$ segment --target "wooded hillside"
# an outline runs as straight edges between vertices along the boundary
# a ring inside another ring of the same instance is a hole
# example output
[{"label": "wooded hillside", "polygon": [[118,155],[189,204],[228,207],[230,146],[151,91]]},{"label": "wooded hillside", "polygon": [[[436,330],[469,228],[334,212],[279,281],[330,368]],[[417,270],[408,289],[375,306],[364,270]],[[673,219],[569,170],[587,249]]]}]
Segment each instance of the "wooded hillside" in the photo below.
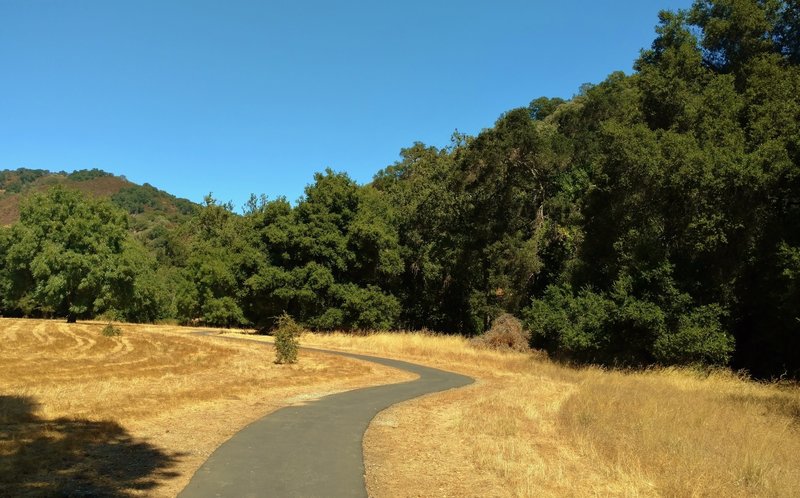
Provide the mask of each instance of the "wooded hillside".
[{"label": "wooded hillside", "polygon": [[284,311],[312,329],[424,328],[468,335],[481,334],[495,316],[506,311],[522,318],[532,333],[532,345],[571,360],[622,366],[705,363],[745,368],[758,376],[800,376],[800,7],[793,1],[751,0],[699,0],[687,11],[661,13],[653,46],[640,54],[630,75],[619,72],[594,85],[585,84],[571,100],[536,98],[528,107],[510,110],[477,136],[454,135],[450,146],[440,149],[417,143],[401,151],[401,160],[379,171],[370,185],[359,186],[344,173],[319,172],[298,203],[252,197],[241,216],[209,197],[199,209],[181,203],[183,216],[128,232],[109,229],[136,225],[136,214],[153,209],[152,192],[126,186],[107,200],[93,200],[63,188],[27,195],[16,224],[0,231],[2,313],[8,315],[107,317],[138,321],[172,318],[188,323],[267,327]]}]

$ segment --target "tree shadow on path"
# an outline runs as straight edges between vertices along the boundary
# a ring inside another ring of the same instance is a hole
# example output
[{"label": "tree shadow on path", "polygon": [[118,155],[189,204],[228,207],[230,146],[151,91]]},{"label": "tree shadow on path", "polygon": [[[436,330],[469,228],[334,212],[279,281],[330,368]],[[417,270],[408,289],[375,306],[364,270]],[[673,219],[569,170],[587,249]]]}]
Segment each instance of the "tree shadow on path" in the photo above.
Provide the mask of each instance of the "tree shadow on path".
[{"label": "tree shadow on path", "polygon": [[133,437],[116,422],[62,418],[50,420],[39,419],[35,414],[37,405],[33,398],[0,395],[0,496],[128,497],[133,491],[144,492],[155,487],[160,480],[176,477],[176,473],[169,470],[181,455],[177,454],[169,455],[151,444]]}]

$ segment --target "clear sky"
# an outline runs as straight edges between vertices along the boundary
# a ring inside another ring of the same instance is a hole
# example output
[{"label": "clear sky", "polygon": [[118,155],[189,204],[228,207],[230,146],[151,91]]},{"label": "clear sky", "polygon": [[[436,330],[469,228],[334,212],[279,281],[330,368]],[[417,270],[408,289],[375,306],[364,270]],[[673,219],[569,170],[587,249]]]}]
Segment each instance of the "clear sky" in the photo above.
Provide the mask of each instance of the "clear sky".
[{"label": "clear sky", "polygon": [[199,202],[210,191],[217,198],[241,206],[251,192],[296,200],[315,173],[327,167],[346,172],[360,183],[368,182],[376,171],[396,161],[400,149],[416,141],[446,146],[454,129],[473,135],[492,125],[500,114],[540,96],[571,97],[583,82],[599,83],[613,70],[629,71],[641,48],[650,47],[659,10],[689,7],[691,0],[543,1],[386,1],[102,0],[0,0],[0,169],[24,167],[57,170],[100,168]]}]

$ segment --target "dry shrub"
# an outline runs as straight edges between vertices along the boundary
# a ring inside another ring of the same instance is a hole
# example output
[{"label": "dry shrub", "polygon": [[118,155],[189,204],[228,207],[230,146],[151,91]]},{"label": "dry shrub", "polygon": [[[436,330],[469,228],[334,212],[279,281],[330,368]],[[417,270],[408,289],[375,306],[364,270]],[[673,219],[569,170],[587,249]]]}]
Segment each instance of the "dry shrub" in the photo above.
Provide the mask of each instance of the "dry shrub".
[{"label": "dry shrub", "polygon": [[530,352],[529,342],[531,337],[523,328],[522,322],[509,313],[503,313],[494,320],[490,329],[482,335],[472,339],[471,344],[475,347],[494,350],[505,351]]}]

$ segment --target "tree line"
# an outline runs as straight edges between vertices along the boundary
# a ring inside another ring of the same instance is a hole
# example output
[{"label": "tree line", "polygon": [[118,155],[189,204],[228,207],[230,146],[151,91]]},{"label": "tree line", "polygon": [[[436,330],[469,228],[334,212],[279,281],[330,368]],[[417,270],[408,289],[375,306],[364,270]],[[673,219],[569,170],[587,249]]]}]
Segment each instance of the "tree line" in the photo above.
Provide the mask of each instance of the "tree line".
[{"label": "tree line", "polygon": [[241,215],[210,197],[181,222],[131,232],[129,214],[108,201],[90,199],[63,188],[27,197],[17,224],[0,231],[2,313],[36,316],[91,317],[102,314],[132,321],[176,320],[213,325],[270,327],[284,311],[310,329],[427,329],[467,335],[481,334],[496,316],[507,312],[524,319],[533,345],[565,359],[619,366],[704,363],[746,368],[757,376],[800,376],[800,6],[794,1],[754,0],[705,0],[683,11],[660,13],[654,44],[635,61],[633,74],[613,73],[601,83],[584,85],[572,99],[536,98],[528,107],[511,110],[475,137],[454,133],[450,146],[439,148],[417,143],[401,151],[401,160],[379,171],[369,185],[359,185],[345,174],[328,170],[317,174],[295,206],[285,199],[250,198]]}]

